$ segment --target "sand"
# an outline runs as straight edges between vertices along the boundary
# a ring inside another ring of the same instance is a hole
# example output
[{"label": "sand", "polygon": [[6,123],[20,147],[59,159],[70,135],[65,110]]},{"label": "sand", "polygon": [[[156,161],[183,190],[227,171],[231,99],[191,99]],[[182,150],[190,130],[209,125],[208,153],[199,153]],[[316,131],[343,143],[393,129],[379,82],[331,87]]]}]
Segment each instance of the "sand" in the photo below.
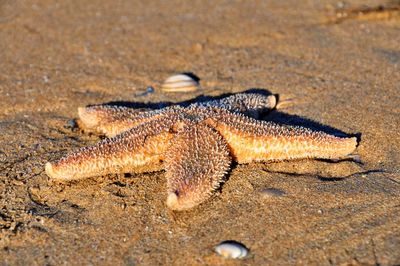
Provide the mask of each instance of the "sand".
[{"label": "sand", "polygon": [[[391,265],[400,264],[400,130],[400,45],[400,16],[397,2],[369,1],[162,1],[20,1],[2,0],[0,6],[0,265],[88,265],[291,265]],[[361,158],[362,164],[350,161],[332,162],[309,160],[275,163],[257,163],[233,166],[228,180],[212,198],[197,208],[186,212],[171,212],[165,206],[166,184],[163,172],[132,175],[111,175],[67,183],[52,182],[44,172],[44,164],[78,148],[98,142],[100,137],[77,129],[74,125],[78,107],[114,101],[149,103],[190,100],[202,94],[213,96],[244,91],[251,88],[262,88],[293,102],[262,118],[279,122],[358,135],[362,139],[356,152]],[[201,78],[202,90],[194,93],[164,93],[159,90],[161,82],[170,75],[187,71],[193,72]],[[223,240],[236,240],[250,248],[250,256],[240,260],[227,260],[216,255],[212,248]],[[281,196],[266,196],[259,192],[270,187],[286,192]],[[154,86],[155,93],[143,94],[147,86]]]}]

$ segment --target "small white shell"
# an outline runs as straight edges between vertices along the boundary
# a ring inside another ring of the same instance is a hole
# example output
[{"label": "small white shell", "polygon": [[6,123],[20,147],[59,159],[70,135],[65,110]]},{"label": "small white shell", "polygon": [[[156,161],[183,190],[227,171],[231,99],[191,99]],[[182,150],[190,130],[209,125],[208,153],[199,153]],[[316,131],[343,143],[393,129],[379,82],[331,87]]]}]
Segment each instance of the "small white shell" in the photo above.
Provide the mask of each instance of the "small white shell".
[{"label": "small white shell", "polygon": [[187,74],[179,74],[171,76],[164,81],[161,87],[162,90],[166,92],[184,92],[193,91],[197,90],[199,86],[199,81]]},{"label": "small white shell", "polygon": [[248,255],[249,251],[244,245],[238,242],[234,241],[223,241],[218,245],[214,248],[215,252],[222,256],[226,258],[238,259],[246,257]]}]

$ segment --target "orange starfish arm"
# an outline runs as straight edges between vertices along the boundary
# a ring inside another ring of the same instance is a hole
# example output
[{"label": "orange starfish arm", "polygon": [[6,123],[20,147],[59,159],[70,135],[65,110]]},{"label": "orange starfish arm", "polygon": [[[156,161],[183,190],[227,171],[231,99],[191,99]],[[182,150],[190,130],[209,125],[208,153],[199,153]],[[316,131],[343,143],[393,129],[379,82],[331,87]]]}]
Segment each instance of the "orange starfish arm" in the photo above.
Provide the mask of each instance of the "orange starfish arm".
[{"label": "orange starfish arm", "polygon": [[254,118],[258,118],[259,114],[265,111],[269,111],[275,108],[277,104],[277,99],[275,95],[265,95],[253,93],[239,93],[228,97],[217,100],[194,104],[193,106],[204,107],[220,108],[225,109],[232,112],[238,112],[250,116]]},{"label": "orange starfish arm", "polygon": [[274,161],[291,159],[310,158],[333,159],[343,158],[353,152],[357,145],[357,141],[355,137],[349,138],[341,138],[322,132],[314,131],[305,128],[299,127],[279,125],[271,122],[260,121],[240,115],[234,114],[222,110],[207,122],[214,127],[221,134],[228,144],[232,154],[235,160],[240,163],[248,163],[252,161]]},{"label": "orange starfish arm", "polygon": [[179,130],[172,143],[166,155],[165,165],[168,190],[167,206],[171,209],[176,210],[183,210],[191,208],[199,204],[209,198],[213,190],[219,186],[231,163],[231,158],[226,143],[222,138],[215,130],[204,124],[189,123]]},{"label": "orange starfish arm", "polygon": [[47,175],[54,179],[67,180],[72,180],[112,173],[135,173],[161,170],[165,152],[173,135],[169,130],[175,122],[176,115],[171,114],[167,117],[157,119],[145,124],[141,124],[111,139],[106,139],[91,147],[81,149],[60,159],[60,160],[54,163],[47,163],[45,167]]},{"label": "orange starfish arm", "polygon": [[136,109],[124,107],[101,105],[97,106],[91,106],[78,108],[78,113],[82,126],[87,130],[106,135],[108,137],[113,137],[139,124],[159,117],[157,111],[150,111],[150,109]]}]

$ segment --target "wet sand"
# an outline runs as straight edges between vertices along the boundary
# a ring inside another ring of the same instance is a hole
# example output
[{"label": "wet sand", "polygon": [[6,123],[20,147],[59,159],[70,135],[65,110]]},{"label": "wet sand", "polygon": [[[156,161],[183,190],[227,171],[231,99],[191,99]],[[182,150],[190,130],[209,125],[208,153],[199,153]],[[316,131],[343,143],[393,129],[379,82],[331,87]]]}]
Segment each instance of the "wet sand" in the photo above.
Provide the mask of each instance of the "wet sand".
[{"label": "wet sand", "polygon": [[[367,1],[215,1],[208,3],[201,1],[137,1],[112,3],[108,1],[26,1],[22,4],[6,0],[0,2],[0,265],[118,264],[123,265],[279,265],[295,264],[342,265],[400,265],[400,135],[399,131],[400,119],[400,13],[388,5],[397,6],[399,2]],[[244,91],[251,88],[261,88],[277,94],[283,99],[294,99],[292,104],[271,113],[263,119],[362,136],[357,152],[363,163],[308,160],[274,163],[257,163],[233,166],[228,180],[210,200],[190,211],[174,213],[165,208],[166,184],[163,172],[134,175],[111,175],[67,183],[52,182],[44,172],[44,163],[57,159],[74,149],[95,143],[101,138],[75,128],[70,119],[77,118],[77,107],[114,101],[152,103],[167,101],[178,102],[192,99],[202,94],[211,96]],[[158,89],[167,76],[186,71],[193,72],[201,78],[202,91],[194,93],[164,93]],[[241,260],[226,260],[213,253],[213,247],[223,240],[236,240],[250,248],[250,256]],[[265,197],[259,192],[269,187],[284,191],[286,195]],[[143,94],[147,86],[155,86],[155,93]],[[372,8],[367,12],[359,10],[365,5]]]}]

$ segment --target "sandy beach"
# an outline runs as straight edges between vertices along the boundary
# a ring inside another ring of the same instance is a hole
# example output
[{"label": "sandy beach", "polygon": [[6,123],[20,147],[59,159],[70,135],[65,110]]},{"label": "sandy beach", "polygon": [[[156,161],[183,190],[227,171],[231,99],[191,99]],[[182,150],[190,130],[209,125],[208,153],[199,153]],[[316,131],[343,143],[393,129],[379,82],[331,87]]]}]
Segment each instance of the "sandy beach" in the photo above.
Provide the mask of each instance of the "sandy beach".
[{"label": "sandy beach", "polygon": [[[400,265],[400,1],[394,1],[212,1],[51,1],[5,1],[0,2],[0,265],[344,265]],[[302,160],[273,163],[234,164],[225,183],[206,202],[189,211],[173,212],[166,207],[166,181],[164,172],[137,174],[109,175],[62,183],[51,180],[44,171],[45,162],[57,160],[69,152],[96,143],[101,137],[83,131],[76,126],[77,108],[91,104],[115,102],[152,104],[162,102],[180,103],[203,95],[214,96],[245,91],[256,88],[278,95],[280,100],[291,99],[290,103],[262,117],[267,120],[356,136],[360,139],[356,152],[362,163],[347,160],[335,162],[316,160]],[[164,93],[159,86],[168,76],[189,71],[200,77],[201,89],[195,92]],[[245,245],[250,252],[248,257],[237,260],[223,258],[214,252],[214,247],[224,240],[235,240]],[[266,196],[259,192],[270,187],[284,192],[283,196]],[[154,86],[154,92],[145,94],[147,86]]]}]

